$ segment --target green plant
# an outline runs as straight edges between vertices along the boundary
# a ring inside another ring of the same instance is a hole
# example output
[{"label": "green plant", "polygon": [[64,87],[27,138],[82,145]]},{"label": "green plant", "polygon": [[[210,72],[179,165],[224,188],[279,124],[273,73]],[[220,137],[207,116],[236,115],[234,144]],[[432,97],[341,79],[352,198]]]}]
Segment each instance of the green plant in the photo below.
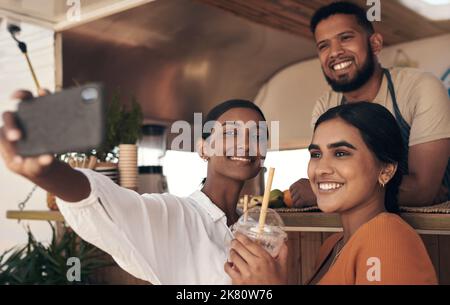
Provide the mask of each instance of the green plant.
[{"label": "green plant", "polygon": [[111,159],[117,158],[117,154],[114,152],[114,148],[118,146],[120,143],[119,139],[120,123],[122,119],[122,107],[120,103],[120,95],[118,90],[113,95],[111,101],[107,106],[106,111],[106,123],[105,127],[106,131],[106,135],[105,140],[101,147],[95,150],[95,154],[98,159],[102,161],[107,161],[109,156],[110,160]]},{"label": "green plant", "polygon": [[126,111],[123,107],[122,116],[120,122],[119,136],[119,140],[120,144],[135,144],[142,135],[142,128],[143,116],[141,108],[135,97],[133,97],[130,111]]},{"label": "green plant", "polygon": [[[111,261],[106,260],[105,256],[99,249],[88,243],[82,240],[71,230],[67,228],[61,236],[57,238],[55,228],[51,226],[53,234],[51,243],[47,246],[37,241],[30,230],[27,230],[28,238],[28,243],[24,246],[18,249],[14,248],[7,251],[0,256],[0,284],[69,284],[85,284],[92,283],[91,276],[95,270],[112,265]],[[67,272],[70,267],[67,264],[69,257],[75,257],[79,259],[81,264],[80,275],[80,282],[76,281],[72,282],[67,279]]]},{"label": "green plant", "polygon": [[137,101],[135,97],[132,97],[132,102],[129,110],[121,101],[120,91],[118,90],[114,93],[111,101],[107,107],[106,132],[106,139],[102,146],[95,151],[95,155],[102,161],[106,161],[117,158],[117,146],[120,144],[135,144],[142,134],[141,130],[143,119],[143,115],[140,104]]},{"label": "green plant", "polygon": [[70,159],[77,159],[82,160],[88,158],[93,155],[97,157],[100,161],[117,161],[118,157],[118,146],[121,144],[135,144],[140,138],[142,134],[143,115],[141,107],[133,95],[130,107],[126,107],[121,101],[120,90],[116,90],[113,94],[110,102],[106,107],[105,139],[101,146],[92,151],[84,152],[69,152],[64,154],[60,154],[56,156],[59,160],[67,162]]}]

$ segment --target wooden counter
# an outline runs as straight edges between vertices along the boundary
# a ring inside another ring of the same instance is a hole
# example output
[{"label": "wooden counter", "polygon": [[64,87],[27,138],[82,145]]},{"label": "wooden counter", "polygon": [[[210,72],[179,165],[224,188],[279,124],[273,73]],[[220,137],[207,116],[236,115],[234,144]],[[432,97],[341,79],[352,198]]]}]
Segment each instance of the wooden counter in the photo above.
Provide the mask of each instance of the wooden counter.
[{"label": "wooden counter", "polygon": [[64,218],[60,212],[59,211],[41,210],[43,211],[26,210],[22,211],[18,210],[9,210],[6,214],[6,218],[10,219],[27,220],[31,220],[52,221],[56,221],[60,222],[64,221]]},{"label": "wooden counter", "polygon": [[[304,213],[279,213],[286,225],[286,231],[291,232],[337,232],[342,231],[340,220],[338,214],[332,214],[316,212],[308,212]],[[406,213],[400,213],[402,218],[421,234],[446,235],[450,235],[450,214]],[[26,210],[24,211],[7,211],[7,218],[12,219],[35,220],[60,221],[65,221],[60,212],[56,211],[40,211]]]},{"label": "wooden counter", "polygon": [[[340,220],[337,214],[328,214],[317,212],[295,213],[279,213],[285,223],[288,234],[289,260],[289,284],[301,284],[308,280],[314,270],[315,261],[322,243],[334,232],[338,232],[342,230]],[[436,271],[441,284],[450,284],[450,214],[404,213],[400,213],[402,218],[418,231],[427,249]],[[34,220],[43,220],[60,222],[64,220],[63,216],[57,211],[30,211],[7,211],[7,218],[13,219]],[[114,284],[134,284],[138,283],[134,278],[120,270],[116,270],[103,276],[110,279],[113,275],[118,279],[110,282]]]},{"label": "wooden counter", "polygon": [[[307,212],[305,213],[280,213],[281,216],[286,226],[286,231],[293,232],[337,232],[342,231],[340,218],[339,218],[338,214],[332,214],[317,212]],[[450,214],[439,214],[417,213],[401,213],[400,216],[409,224],[421,234],[450,235]]]}]

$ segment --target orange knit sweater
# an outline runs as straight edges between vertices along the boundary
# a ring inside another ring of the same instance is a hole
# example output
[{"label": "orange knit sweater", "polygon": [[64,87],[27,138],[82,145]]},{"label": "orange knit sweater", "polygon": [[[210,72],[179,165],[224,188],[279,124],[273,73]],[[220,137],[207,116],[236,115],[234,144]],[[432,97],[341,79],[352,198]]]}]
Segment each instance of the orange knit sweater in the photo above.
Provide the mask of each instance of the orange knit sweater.
[{"label": "orange knit sweater", "polygon": [[[341,251],[335,262],[324,275],[318,283],[328,285],[363,284],[437,284],[436,274],[426,249],[419,235],[404,221],[398,215],[389,213],[381,213],[360,227],[351,237]],[[342,238],[343,232],[331,236],[325,241],[320,250],[316,268],[320,267],[331,253],[335,245]]]}]

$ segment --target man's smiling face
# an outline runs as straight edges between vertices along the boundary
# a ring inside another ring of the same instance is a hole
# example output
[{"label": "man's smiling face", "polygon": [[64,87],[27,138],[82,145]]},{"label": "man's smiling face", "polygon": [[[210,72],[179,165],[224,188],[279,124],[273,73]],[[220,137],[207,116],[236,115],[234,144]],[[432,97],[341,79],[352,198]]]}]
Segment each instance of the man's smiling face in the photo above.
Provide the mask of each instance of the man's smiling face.
[{"label": "man's smiling face", "polygon": [[373,74],[375,62],[374,55],[371,49],[368,35],[362,26],[358,24],[356,17],[352,15],[338,14],[329,17],[319,22],[316,28],[315,36],[318,53],[324,75],[328,82],[336,92],[347,92],[355,90],[364,85]]}]

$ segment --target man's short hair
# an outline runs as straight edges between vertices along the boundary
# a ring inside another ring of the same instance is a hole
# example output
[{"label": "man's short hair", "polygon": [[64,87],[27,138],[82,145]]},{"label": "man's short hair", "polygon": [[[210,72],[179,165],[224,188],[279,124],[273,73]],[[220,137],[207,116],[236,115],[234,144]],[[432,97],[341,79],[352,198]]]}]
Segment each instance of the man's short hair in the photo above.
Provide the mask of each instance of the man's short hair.
[{"label": "man's short hair", "polygon": [[353,3],[344,1],[334,2],[328,5],[322,7],[317,10],[312,17],[310,23],[310,29],[313,34],[315,34],[316,28],[319,23],[324,20],[333,15],[339,14],[354,15],[359,25],[366,31],[369,36],[374,33],[374,29],[372,24],[367,18],[365,10],[359,6]]}]

